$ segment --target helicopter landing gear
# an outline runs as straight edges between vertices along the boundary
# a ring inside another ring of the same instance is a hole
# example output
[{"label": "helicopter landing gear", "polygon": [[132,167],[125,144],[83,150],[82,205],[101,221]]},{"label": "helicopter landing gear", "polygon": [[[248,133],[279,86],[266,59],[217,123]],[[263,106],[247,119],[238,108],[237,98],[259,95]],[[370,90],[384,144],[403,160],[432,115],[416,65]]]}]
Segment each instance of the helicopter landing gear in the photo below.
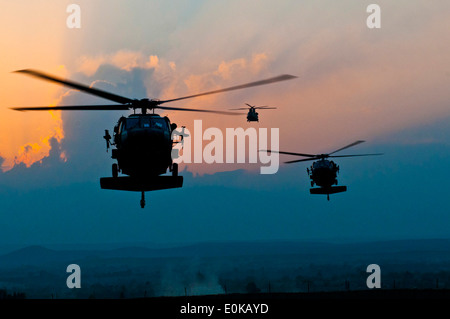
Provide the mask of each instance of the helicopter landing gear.
[{"label": "helicopter landing gear", "polygon": [[178,165],[177,163],[173,163],[172,166],[172,176],[174,177],[178,176]]},{"label": "helicopter landing gear", "polygon": [[141,208],[144,208],[145,206],[145,194],[143,190],[141,193],[141,197],[140,204]]},{"label": "helicopter landing gear", "polygon": [[118,166],[115,162],[112,166],[112,174],[113,178],[117,178],[118,176]]}]

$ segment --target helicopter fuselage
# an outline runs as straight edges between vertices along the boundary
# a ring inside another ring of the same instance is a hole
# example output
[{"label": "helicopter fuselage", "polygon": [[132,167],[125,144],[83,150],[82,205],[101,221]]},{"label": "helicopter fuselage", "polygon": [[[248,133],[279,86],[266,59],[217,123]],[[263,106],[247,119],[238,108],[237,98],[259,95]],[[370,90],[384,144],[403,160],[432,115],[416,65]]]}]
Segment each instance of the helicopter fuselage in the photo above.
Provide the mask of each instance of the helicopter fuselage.
[{"label": "helicopter fuselage", "polygon": [[324,188],[328,188],[332,186],[337,184],[337,172],[339,171],[339,167],[332,161],[324,159],[314,162],[311,167],[308,171],[311,181],[311,187],[315,184],[320,187]]},{"label": "helicopter fuselage", "polygon": [[117,148],[112,150],[112,158],[117,159],[118,165],[117,169],[123,174],[139,178],[160,175],[166,173],[167,168],[171,168],[172,162],[171,154],[173,142],[171,137],[172,129],[177,125],[171,123],[167,117],[162,117],[156,114],[134,114],[127,117],[121,117],[114,129],[114,144]]},{"label": "helicopter fuselage", "polygon": [[253,122],[254,121],[259,122],[258,116],[258,112],[256,112],[256,110],[252,108],[248,111],[247,117],[247,121],[249,122]]}]

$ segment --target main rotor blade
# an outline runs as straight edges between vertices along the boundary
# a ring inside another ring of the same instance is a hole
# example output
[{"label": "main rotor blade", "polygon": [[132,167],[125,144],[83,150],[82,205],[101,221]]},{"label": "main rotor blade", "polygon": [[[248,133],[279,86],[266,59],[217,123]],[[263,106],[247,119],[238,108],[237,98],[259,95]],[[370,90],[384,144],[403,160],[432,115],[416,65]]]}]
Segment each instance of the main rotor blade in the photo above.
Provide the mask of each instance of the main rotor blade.
[{"label": "main rotor blade", "polygon": [[129,106],[125,105],[117,104],[115,105],[87,105],[65,106],[52,106],[30,107],[14,107],[9,109],[20,111],[46,111],[57,110],[69,111],[80,110],[87,111],[110,110],[128,110]]},{"label": "main rotor blade", "polygon": [[[384,155],[383,153],[376,153],[372,154],[364,154],[346,155],[328,156],[329,157],[335,158],[352,157],[367,156]],[[319,157],[311,158],[304,159],[296,160],[295,160],[284,162],[285,163],[293,163],[309,161],[318,160],[322,157],[317,156]]]},{"label": "main rotor blade", "polygon": [[348,148],[359,144],[364,142],[366,141],[360,140],[357,141],[352,143],[339,149],[332,152],[327,155],[330,155],[340,151]]},{"label": "main rotor blade", "polygon": [[166,100],[159,101],[159,104],[181,100],[191,98],[208,95],[235,90],[264,85],[277,82],[282,81],[293,79],[298,77],[291,75],[286,74],[267,79],[249,83],[244,84],[227,88],[216,90],[198,94],[182,97],[174,99]]},{"label": "main rotor blade", "polygon": [[84,92],[113,101],[118,103],[125,104],[133,102],[133,100],[128,98],[124,97],[111,93],[84,85],[76,82],[59,78],[36,70],[30,69],[25,69],[23,70],[13,71],[20,74],[21,73],[35,77],[52,82],[58,83],[69,87],[77,89]]},{"label": "main rotor blade", "polygon": [[287,155],[301,156],[306,157],[311,157],[315,158],[318,156],[316,155],[300,153],[296,153],[280,151],[264,150],[260,150],[260,152],[268,152],[268,153],[272,152]]},{"label": "main rotor blade", "polygon": [[328,156],[334,158],[351,157],[368,156],[372,156],[385,155],[382,153],[376,153],[372,154],[362,154],[346,155],[340,155]]},{"label": "main rotor blade", "polygon": [[198,109],[186,108],[172,107],[156,106],[155,108],[163,109],[168,110],[188,111],[196,112],[200,112],[213,113],[225,115],[241,115],[245,113],[242,113],[230,112],[222,111],[208,110]]},{"label": "main rotor blade", "polygon": [[[251,106],[252,108],[257,109],[277,109],[276,107],[272,107],[266,106],[255,107]],[[247,110],[250,108],[232,108],[234,109],[229,109],[232,110]]]},{"label": "main rotor blade", "polygon": [[304,159],[296,160],[289,161],[283,162],[287,164],[294,163],[309,161],[312,161],[320,159],[317,157],[313,158]]}]

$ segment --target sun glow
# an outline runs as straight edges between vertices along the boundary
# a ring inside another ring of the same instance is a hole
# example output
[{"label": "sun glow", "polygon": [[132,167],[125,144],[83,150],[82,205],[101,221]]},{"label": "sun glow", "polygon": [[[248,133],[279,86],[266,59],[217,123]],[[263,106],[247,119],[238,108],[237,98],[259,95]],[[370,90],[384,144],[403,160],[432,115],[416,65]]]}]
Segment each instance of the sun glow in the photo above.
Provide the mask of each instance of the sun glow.
[{"label": "sun glow", "polygon": [[[10,169],[15,165],[22,163],[29,167],[33,164],[40,161],[49,155],[51,148],[51,139],[55,139],[59,144],[64,137],[63,124],[60,111],[50,111],[46,114],[50,114],[51,118],[47,123],[41,123],[42,125],[47,127],[44,131],[50,131],[49,135],[40,136],[37,142],[28,142],[20,146],[10,156],[7,152],[1,170],[6,171]],[[63,151],[60,156],[62,161],[68,161]]]},{"label": "sun glow", "polygon": [[21,162],[29,166],[49,155],[52,139],[61,142],[64,137],[63,125],[60,112],[13,112],[9,107],[50,105],[49,102],[53,101],[55,106],[62,92],[61,87],[14,73],[12,71],[28,68],[37,68],[62,77],[68,76],[61,56],[62,49],[64,44],[61,40],[66,32],[65,28],[57,27],[66,15],[64,3],[51,6],[43,6],[41,2],[9,2],[2,3],[2,12],[8,14],[3,14],[0,20],[0,36],[4,42],[8,44],[8,50],[2,50],[2,58],[0,62],[0,87],[2,91],[0,98],[0,141],[1,171],[8,171]]}]

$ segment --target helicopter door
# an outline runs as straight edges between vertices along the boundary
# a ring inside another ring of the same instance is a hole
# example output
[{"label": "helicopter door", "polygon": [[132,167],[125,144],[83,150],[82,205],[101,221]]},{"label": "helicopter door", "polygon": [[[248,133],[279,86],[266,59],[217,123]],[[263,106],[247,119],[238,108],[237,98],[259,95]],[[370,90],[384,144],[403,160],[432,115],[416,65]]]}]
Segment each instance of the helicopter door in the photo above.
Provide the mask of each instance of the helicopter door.
[{"label": "helicopter door", "polygon": [[122,117],[114,129],[114,143],[117,145],[119,145],[121,141],[122,134],[125,130],[125,127],[126,121],[124,117]]}]

